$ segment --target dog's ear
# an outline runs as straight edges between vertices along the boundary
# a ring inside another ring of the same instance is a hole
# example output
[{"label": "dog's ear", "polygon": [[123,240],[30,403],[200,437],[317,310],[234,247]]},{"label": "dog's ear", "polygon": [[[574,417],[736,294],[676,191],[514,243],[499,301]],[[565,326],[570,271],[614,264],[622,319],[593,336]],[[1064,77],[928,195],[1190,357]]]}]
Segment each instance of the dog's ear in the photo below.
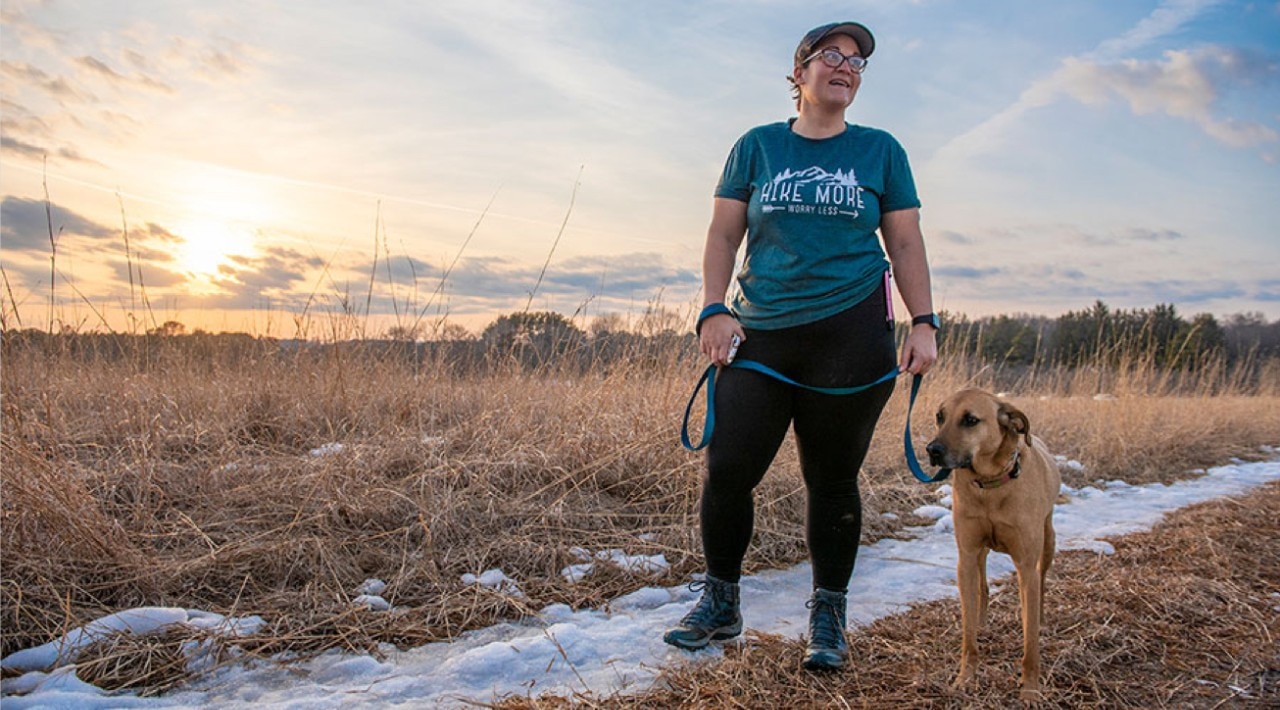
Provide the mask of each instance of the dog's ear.
[{"label": "dog's ear", "polygon": [[1011,433],[1024,436],[1027,444],[1031,445],[1030,423],[1026,415],[1014,406],[1006,402],[1000,402],[998,416],[999,423],[1004,430]]}]

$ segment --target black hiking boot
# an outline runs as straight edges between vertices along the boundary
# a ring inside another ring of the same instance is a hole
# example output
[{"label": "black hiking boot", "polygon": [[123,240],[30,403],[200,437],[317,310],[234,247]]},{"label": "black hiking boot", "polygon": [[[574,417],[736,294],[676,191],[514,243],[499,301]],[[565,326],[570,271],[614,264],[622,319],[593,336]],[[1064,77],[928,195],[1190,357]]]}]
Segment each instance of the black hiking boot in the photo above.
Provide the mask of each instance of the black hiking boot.
[{"label": "black hiking boot", "polygon": [[739,635],[742,630],[742,618],[740,612],[740,585],[718,579],[708,574],[703,581],[694,581],[688,587],[693,591],[702,591],[702,596],[692,610],[682,618],[678,626],[667,631],[663,637],[665,643],[687,650],[701,649],[713,640],[725,640]]},{"label": "black hiking boot", "polygon": [[849,656],[847,640],[845,636],[846,616],[846,593],[817,588],[806,605],[810,610],[809,633],[809,641],[803,665],[805,669],[813,671],[827,671],[838,670],[844,666]]}]

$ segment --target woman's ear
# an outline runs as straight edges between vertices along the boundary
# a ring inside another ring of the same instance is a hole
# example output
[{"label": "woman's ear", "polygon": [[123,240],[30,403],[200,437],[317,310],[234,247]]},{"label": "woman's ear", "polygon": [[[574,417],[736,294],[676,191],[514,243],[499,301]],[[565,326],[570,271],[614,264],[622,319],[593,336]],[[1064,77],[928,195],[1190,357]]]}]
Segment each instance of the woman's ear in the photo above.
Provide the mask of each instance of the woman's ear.
[{"label": "woman's ear", "polygon": [[803,79],[805,66],[795,65],[792,76],[794,83],[798,86],[804,83]]}]

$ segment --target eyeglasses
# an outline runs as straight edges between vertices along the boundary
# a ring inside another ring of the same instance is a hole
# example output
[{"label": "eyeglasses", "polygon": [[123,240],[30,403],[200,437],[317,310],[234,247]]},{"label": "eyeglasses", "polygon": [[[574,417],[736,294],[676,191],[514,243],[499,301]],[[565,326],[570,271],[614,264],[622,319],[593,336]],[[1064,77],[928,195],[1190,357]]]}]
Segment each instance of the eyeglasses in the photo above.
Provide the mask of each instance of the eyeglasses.
[{"label": "eyeglasses", "polygon": [[838,69],[846,60],[852,72],[860,74],[865,70],[868,60],[858,55],[843,55],[839,50],[832,48],[827,48],[814,53],[804,60],[805,65],[816,58],[820,59],[825,65],[833,69]]}]

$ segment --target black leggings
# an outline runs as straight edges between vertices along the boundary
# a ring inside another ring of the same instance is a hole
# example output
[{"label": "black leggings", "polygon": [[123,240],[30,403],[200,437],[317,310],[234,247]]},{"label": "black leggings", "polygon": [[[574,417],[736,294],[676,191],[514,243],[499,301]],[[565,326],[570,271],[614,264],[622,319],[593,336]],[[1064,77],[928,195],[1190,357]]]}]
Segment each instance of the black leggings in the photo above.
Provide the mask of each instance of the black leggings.
[{"label": "black leggings", "polygon": [[[729,368],[718,373],[715,395],[716,425],[708,448],[707,469],[700,509],[702,542],[709,574],[732,583],[740,579],[743,560],[753,532],[753,489],[760,483],[784,439],[789,425],[793,425],[808,500],[806,537],[812,562],[814,586],[832,590],[846,590],[854,567],[861,534],[861,505],[857,475],[866,455],[878,419],[895,386],[892,380],[854,395],[825,395],[797,388],[753,371]],[[813,323],[777,330],[749,330],[737,357],[760,362],[800,383],[820,387],[851,387],[876,381],[897,365],[893,328],[889,320],[884,286],[849,310]]]}]

